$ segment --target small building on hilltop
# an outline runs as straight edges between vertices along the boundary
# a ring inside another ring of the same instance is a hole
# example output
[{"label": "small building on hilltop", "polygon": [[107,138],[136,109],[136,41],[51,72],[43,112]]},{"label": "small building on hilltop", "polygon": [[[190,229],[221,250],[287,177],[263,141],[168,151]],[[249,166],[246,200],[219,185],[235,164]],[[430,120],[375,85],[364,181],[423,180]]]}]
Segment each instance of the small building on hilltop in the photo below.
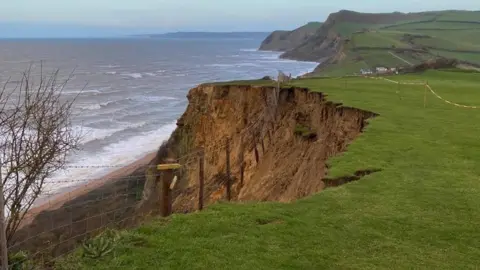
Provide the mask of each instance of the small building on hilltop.
[{"label": "small building on hilltop", "polygon": [[361,69],[360,72],[362,75],[369,75],[373,74],[373,71],[370,69]]},{"label": "small building on hilltop", "polygon": [[389,70],[388,68],[384,67],[377,67],[375,68],[376,72],[376,73],[381,74],[387,73]]}]

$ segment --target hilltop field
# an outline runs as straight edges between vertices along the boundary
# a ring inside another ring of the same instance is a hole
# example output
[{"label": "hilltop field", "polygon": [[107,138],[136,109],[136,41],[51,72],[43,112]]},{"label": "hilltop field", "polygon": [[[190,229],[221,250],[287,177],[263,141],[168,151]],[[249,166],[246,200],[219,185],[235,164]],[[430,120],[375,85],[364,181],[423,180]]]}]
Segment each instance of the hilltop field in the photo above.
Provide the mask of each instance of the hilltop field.
[{"label": "hilltop field", "polygon": [[[400,75],[388,78],[402,83],[358,77],[338,78],[314,78],[294,80],[292,85],[324,93],[328,100],[374,112],[380,115],[370,120],[364,132],[348,147],[347,151],[329,160],[328,177],[349,176],[360,170],[370,170],[374,172],[353,182],[333,188],[291,203],[266,202],[232,203],[217,203],[200,212],[189,214],[176,214],[166,219],[155,219],[136,229],[123,232],[112,253],[98,259],[83,258],[81,250],[56,264],[58,269],[475,269],[480,267],[480,232],[479,228],[480,212],[480,174],[479,159],[480,109],[458,107],[447,103],[427,91],[422,83],[426,81],[439,96],[454,103],[470,106],[480,106],[479,73],[456,70],[437,70],[418,74]],[[378,59],[387,58],[394,50],[372,49],[376,46],[388,47],[393,42],[397,48],[410,46],[408,41],[402,41],[402,25],[353,35],[351,45],[371,48],[357,53],[373,50],[379,54]],[[466,39],[461,39],[465,50],[476,51],[476,47]],[[231,82],[228,84],[261,84],[265,81]],[[460,35],[472,30],[450,31],[451,36]],[[451,45],[445,42],[434,45],[448,50]],[[437,36],[431,32],[432,39],[447,40],[444,35]],[[435,24],[445,24],[437,22],[423,22],[433,29]],[[419,24],[405,24],[411,34],[413,25]],[[420,61],[413,56],[406,61]],[[450,23],[449,27],[456,27],[459,23]],[[397,57],[389,58],[393,65]]]},{"label": "hilltop field", "polygon": [[[474,67],[480,67],[480,11],[447,11],[416,13],[399,13],[369,14],[343,10],[337,13],[331,14],[325,23],[314,25],[316,28],[314,34],[310,34],[299,45],[286,48],[282,46],[278,48],[285,52],[282,57],[292,59],[324,62],[314,71],[315,75],[332,76],[357,73],[362,69],[371,69],[378,66],[391,67],[407,67],[416,65],[428,60],[438,58],[452,58]],[[266,38],[260,49],[269,50],[276,47],[277,41]],[[304,31],[302,27],[291,32]]]}]

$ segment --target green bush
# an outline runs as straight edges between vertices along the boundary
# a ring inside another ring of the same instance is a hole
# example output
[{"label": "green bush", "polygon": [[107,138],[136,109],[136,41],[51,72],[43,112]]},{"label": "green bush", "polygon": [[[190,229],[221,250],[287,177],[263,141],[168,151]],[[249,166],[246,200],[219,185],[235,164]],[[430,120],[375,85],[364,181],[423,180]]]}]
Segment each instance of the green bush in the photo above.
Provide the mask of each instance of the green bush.
[{"label": "green bush", "polygon": [[317,134],[308,127],[298,124],[297,124],[295,128],[294,133],[296,135],[304,137],[302,138],[307,138],[311,139],[316,138]]},{"label": "green bush", "polygon": [[9,269],[14,270],[23,270],[32,269],[33,267],[32,261],[28,259],[28,255],[25,251],[21,251],[16,253],[10,254],[8,256],[9,265]]}]

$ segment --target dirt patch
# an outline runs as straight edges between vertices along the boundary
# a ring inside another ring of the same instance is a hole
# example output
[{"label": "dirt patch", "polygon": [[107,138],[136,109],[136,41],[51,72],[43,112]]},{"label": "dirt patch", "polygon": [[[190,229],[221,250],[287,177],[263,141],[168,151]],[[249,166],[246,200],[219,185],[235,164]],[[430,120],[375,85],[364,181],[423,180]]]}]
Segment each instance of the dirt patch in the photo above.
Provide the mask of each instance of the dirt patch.
[{"label": "dirt patch", "polygon": [[325,178],[321,180],[325,183],[325,187],[328,188],[333,187],[337,187],[351,182],[360,180],[362,178],[367,175],[373,174],[373,173],[381,171],[382,170],[376,169],[369,169],[365,170],[361,170],[357,171],[352,175],[348,176],[344,176],[336,178]]},{"label": "dirt patch", "polygon": [[273,219],[265,218],[258,218],[254,221],[259,225],[276,224],[283,224],[284,222],[284,221],[280,219],[276,219],[272,218]]}]

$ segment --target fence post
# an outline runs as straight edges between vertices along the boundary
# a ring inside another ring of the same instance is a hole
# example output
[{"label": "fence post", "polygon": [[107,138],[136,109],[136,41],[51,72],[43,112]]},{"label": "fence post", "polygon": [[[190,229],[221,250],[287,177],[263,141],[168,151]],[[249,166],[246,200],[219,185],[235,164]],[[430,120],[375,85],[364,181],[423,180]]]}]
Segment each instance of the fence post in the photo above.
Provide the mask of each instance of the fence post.
[{"label": "fence post", "polygon": [[226,183],[226,188],[227,198],[229,202],[231,199],[231,179],[230,160],[230,138],[227,138],[226,147],[226,172],[227,176]]},{"label": "fence post", "polygon": [[4,270],[8,270],[8,252],[7,245],[5,217],[5,203],[4,198],[3,181],[1,169],[2,161],[0,157],[0,212],[0,238],[1,260],[1,269]]},{"label": "fence post", "polygon": [[425,88],[424,95],[424,108],[426,108],[427,93],[427,89],[428,83],[424,85],[424,90]]},{"label": "fence post", "polygon": [[158,190],[160,195],[161,209],[161,216],[165,217],[169,216],[172,212],[171,184],[174,177],[174,170],[179,169],[182,165],[175,163],[170,163],[168,164],[163,164],[157,165],[157,170],[160,171],[159,181],[157,184],[157,192]]},{"label": "fence post", "polygon": [[204,197],[203,199],[204,193],[204,151],[202,148],[202,150],[199,154],[199,196],[198,209],[201,210],[203,209]]},{"label": "fence post", "polygon": [[168,177],[169,177],[168,173],[166,171],[162,171],[160,175],[162,186],[162,206],[163,204],[162,211],[162,216],[166,217],[170,215],[171,211],[171,203],[170,196],[169,181]]}]

